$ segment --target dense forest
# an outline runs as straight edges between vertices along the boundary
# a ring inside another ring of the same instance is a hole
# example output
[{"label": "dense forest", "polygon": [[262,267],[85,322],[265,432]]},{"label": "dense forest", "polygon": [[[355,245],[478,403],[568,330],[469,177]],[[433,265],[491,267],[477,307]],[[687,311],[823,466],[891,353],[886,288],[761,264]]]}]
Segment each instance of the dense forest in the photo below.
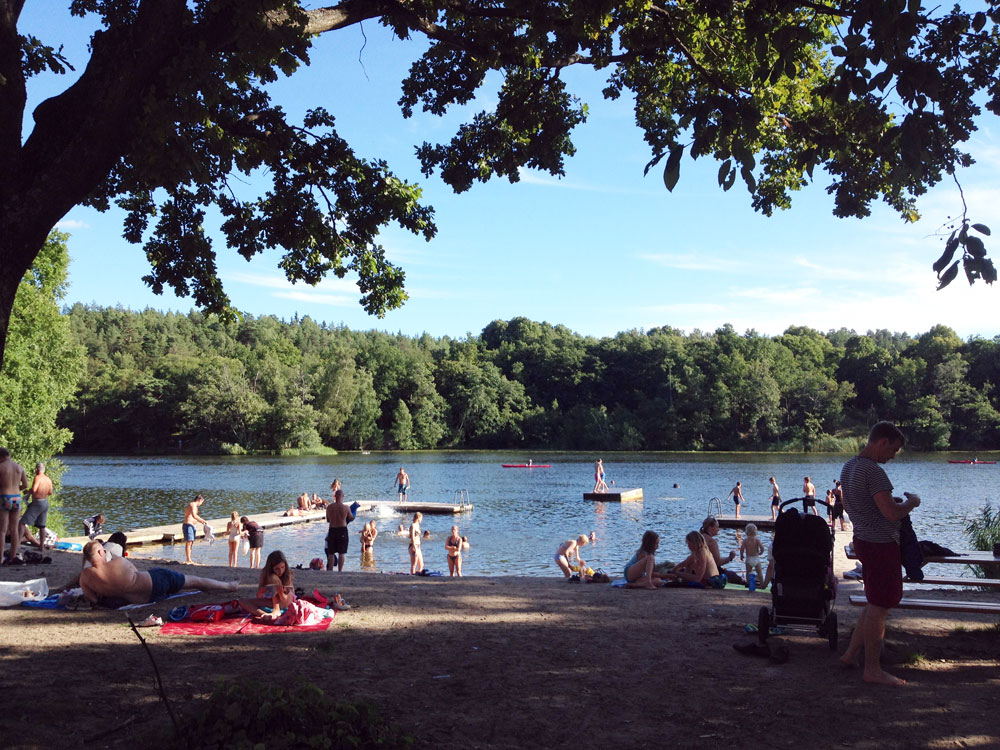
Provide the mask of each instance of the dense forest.
[{"label": "dense forest", "polygon": [[479,335],[461,339],[403,336],[320,324],[307,317],[286,322],[269,316],[228,323],[204,313],[178,314],[76,305],[66,311],[74,339],[86,350],[86,372],[77,393],[58,420],[74,434],[69,452],[225,452],[341,449],[524,448],[629,450],[853,450],[872,422],[885,417],[902,424],[914,449],[983,449],[1000,445],[1000,338],[963,340],[943,325],[916,337],[884,331],[863,334],[792,327],[774,338],[725,326],[711,333],[664,328],[623,332],[609,339],[580,336],[565,327],[518,318],[490,323]]}]

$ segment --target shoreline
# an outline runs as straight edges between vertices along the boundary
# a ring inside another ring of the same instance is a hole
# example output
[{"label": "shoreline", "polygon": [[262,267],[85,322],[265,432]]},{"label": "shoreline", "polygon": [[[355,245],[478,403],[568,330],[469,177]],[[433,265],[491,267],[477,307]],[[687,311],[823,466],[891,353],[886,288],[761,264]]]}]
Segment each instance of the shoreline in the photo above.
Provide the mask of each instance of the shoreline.
[{"label": "shoreline", "polygon": [[[307,678],[338,700],[373,700],[390,720],[415,735],[419,749],[459,740],[465,748],[551,747],[571,740],[576,748],[687,747],[770,747],[943,748],[997,744],[994,697],[1000,684],[996,629],[983,630],[992,618],[894,611],[890,617],[885,658],[889,670],[909,680],[904,694],[861,683],[859,671],[841,668],[825,640],[810,632],[774,637],[790,649],[787,664],[737,654],[731,646],[754,641],[744,630],[771,595],[742,589],[636,591],[595,584],[568,585],[555,578],[504,576],[455,579],[295,570],[296,586],[342,596],[353,608],[339,613],[328,632],[217,636],[168,636],[144,629],[174,708],[182,713],[190,696],[205,696],[217,676],[288,684]],[[0,667],[20,706],[49,705],[58,698],[63,722],[37,722],[37,712],[18,709],[4,727],[4,746],[20,748],[83,747],[83,740],[130,721],[96,746],[121,749],[145,742],[168,721],[153,682],[149,660],[119,610],[58,611],[0,607]],[[25,580],[45,574],[51,586],[79,571],[80,555],[54,553],[52,566],[0,567],[0,580]],[[240,579],[239,596],[249,596],[256,586],[257,571],[196,564],[198,575]],[[846,601],[861,586],[840,579],[837,608],[844,645],[859,611]],[[151,612],[163,616],[176,602],[169,600],[131,611],[138,621]],[[191,605],[219,600],[219,595],[199,594],[176,601]],[[935,598],[989,594],[936,591]],[[164,562],[136,559],[139,568]],[[802,722],[803,710],[812,710],[812,720]],[[891,717],[892,731],[878,730]]]}]

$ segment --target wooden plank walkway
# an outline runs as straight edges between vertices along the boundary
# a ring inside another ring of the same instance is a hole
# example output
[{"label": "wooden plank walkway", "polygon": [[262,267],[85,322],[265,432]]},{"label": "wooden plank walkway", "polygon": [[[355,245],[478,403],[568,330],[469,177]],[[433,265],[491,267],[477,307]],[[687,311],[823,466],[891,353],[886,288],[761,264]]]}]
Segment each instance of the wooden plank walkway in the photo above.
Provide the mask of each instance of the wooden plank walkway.
[{"label": "wooden plank walkway", "polygon": [[618,502],[639,501],[643,501],[643,492],[642,488],[635,488],[598,493],[583,493],[583,499],[587,500],[603,502]]},{"label": "wooden plank walkway", "polygon": [[[402,503],[391,501],[359,501],[358,512],[367,512],[380,507],[386,507],[393,511],[408,514],[419,512],[426,514],[456,514],[473,510],[473,504],[408,502]],[[182,523],[176,523],[127,531],[128,545],[183,543]],[[297,524],[316,522],[325,522],[325,510],[315,510],[301,515],[289,516],[284,515],[285,510],[247,516],[251,520],[259,524],[264,529],[275,528]],[[226,517],[217,519],[207,519],[217,539],[226,542],[226,529],[230,519]],[[90,540],[85,536],[62,538],[61,541],[85,544]],[[204,533],[202,525],[195,524],[197,540],[203,538]],[[100,534],[101,538],[106,539],[110,532]]]}]

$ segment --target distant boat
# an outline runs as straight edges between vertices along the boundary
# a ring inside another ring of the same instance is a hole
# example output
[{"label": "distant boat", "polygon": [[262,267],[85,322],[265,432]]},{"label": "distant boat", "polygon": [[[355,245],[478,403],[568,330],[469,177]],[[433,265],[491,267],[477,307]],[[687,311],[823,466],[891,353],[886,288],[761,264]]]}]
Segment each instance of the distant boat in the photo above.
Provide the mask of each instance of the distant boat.
[{"label": "distant boat", "polygon": [[976,459],[971,460],[948,460],[947,462],[950,464],[964,464],[987,465],[992,465],[998,463],[995,461],[983,461]]},{"label": "distant boat", "polygon": [[500,464],[504,468],[551,468],[551,464]]}]

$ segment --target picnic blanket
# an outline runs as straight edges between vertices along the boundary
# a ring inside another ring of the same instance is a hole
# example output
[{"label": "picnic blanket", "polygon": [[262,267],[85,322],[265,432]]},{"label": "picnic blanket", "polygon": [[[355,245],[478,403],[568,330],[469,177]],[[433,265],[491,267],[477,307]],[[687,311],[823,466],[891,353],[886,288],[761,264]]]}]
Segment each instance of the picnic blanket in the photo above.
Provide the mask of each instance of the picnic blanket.
[{"label": "picnic blanket", "polygon": [[[254,622],[250,615],[242,612],[224,615],[232,611],[232,603],[228,602],[212,605],[201,605],[178,621],[171,621],[164,624],[159,632],[166,634],[202,635],[245,634],[263,634],[293,631],[300,632],[321,631],[329,628],[336,614],[335,610],[323,607],[319,603],[326,604],[326,599],[322,598],[318,601],[305,598],[298,598],[272,623],[262,623]],[[208,610],[217,612],[221,619],[203,619],[198,615]]]}]

